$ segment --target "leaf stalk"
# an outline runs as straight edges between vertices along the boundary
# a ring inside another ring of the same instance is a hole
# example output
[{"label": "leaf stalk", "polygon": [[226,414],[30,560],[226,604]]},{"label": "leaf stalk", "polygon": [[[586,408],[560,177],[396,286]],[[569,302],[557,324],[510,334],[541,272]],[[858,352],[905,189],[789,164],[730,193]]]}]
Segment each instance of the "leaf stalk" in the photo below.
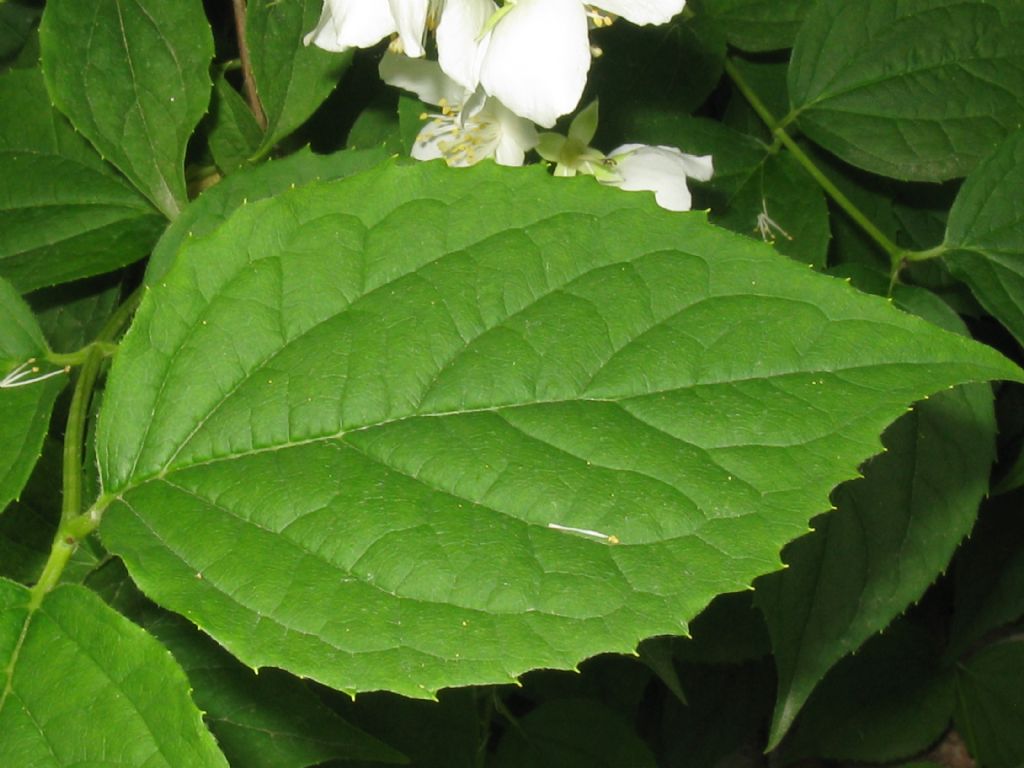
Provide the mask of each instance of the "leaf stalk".
[{"label": "leaf stalk", "polygon": [[788,149],[800,164],[825,192],[889,257],[891,283],[894,284],[901,268],[907,262],[921,261],[936,257],[945,251],[945,247],[941,246],[921,251],[908,250],[900,247],[891,240],[829,179],[788,133],[785,128],[796,116],[792,113],[781,121],[777,120],[745,80],[730,58],[726,58],[724,65],[725,71],[741,93],[772,133],[776,144],[780,143]]}]

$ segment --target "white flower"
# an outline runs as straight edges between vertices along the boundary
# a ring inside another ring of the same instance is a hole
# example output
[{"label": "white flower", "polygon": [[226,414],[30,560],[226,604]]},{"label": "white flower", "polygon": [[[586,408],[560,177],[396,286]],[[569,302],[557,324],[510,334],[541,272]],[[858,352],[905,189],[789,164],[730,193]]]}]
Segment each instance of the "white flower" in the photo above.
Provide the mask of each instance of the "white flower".
[{"label": "white flower", "polygon": [[671,211],[685,211],[691,208],[691,195],[686,183],[688,177],[703,181],[709,180],[713,173],[712,156],[697,156],[685,154],[675,147],[626,144],[612,151],[605,162],[615,173],[611,176],[597,176],[601,182],[629,191],[654,191],[657,205]]},{"label": "white flower", "polygon": [[380,74],[386,82],[416,93],[423,101],[441,106],[441,114],[427,115],[430,119],[418,134],[411,155],[420,160],[444,158],[449,166],[469,166],[492,156],[499,164],[516,166],[523,165],[525,153],[538,143],[536,131],[530,122],[514,114],[498,101],[487,97],[481,92],[472,93],[444,74],[437,63],[386,53],[380,64]]},{"label": "white flower", "polygon": [[610,21],[586,7],[598,7],[639,24],[663,23],[682,10],[686,0],[600,0],[596,3],[584,3],[579,0],[509,0],[488,24],[489,28],[479,47],[479,80],[486,92],[498,99],[516,113],[544,127],[552,127],[558,117],[575,109],[582,94],[591,60],[588,18],[604,25]]},{"label": "white flower", "polygon": [[432,9],[430,0],[326,0],[317,26],[303,38],[306,46],[312,43],[329,51],[342,52],[353,47],[370,47],[386,37],[397,33],[403,49],[408,55],[418,57],[424,55],[423,41],[428,22],[429,13]]}]

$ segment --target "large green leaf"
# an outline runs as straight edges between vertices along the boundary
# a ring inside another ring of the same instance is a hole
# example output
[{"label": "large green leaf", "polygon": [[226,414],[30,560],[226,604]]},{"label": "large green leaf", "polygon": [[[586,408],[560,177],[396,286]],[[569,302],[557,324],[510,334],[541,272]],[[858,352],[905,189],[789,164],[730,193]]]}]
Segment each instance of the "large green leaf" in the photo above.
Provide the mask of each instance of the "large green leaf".
[{"label": "large green leaf", "polygon": [[0,75],[0,101],[5,107],[0,113],[0,275],[10,280],[19,290],[27,291],[114,269],[146,255],[166,223],[162,216],[84,141],[51,106],[38,70],[19,70]]},{"label": "large green leaf", "polygon": [[201,715],[189,697],[186,677],[167,651],[149,635],[105,605],[96,595],[81,587],[64,585],[45,597],[38,609],[31,610],[29,589],[0,578],[0,665],[4,670],[4,685],[0,698],[0,765],[48,768],[62,766],[195,766],[228,766],[210,734],[202,725]]},{"label": "large green leaf", "polygon": [[[757,599],[765,614],[772,638],[779,679],[770,743],[775,746],[781,740],[817,683],[834,664],[888,624],[923,593],[947,565],[961,539],[969,534],[986,491],[995,449],[995,424],[991,388],[985,385],[973,385],[937,394],[893,425],[882,438],[887,450],[866,465],[863,479],[843,485],[833,497],[838,509],[815,522],[815,532],[788,547],[783,557],[790,567],[757,582]],[[948,328],[966,334],[962,322],[941,300],[920,289],[903,288],[897,294],[901,304]]]},{"label": "large green leaf", "polygon": [[267,127],[261,150],[266,151],[305,122],[335,88],[351,61],[352,53],[338,54],[325,51],[315,46],[303,46],[303,35],[315,28],[323,6],[322,0],[250,0],[247,9],[246,33],[258,92],[267,120]]},{"label": "large green leaf", "polygon": [[811,138],[846,161],[872,172],[907,180],[935,181],[966,175],[995,144],[1024,121],[1024,6],[1017,0],[912,0],[897,3],[890,0],[823,0],[814,7],[796,39],[789,76],[790,93],[800,128]]},{"label": "large green leaf", "polygon": [[950,212],[944,245],[951,250],[943,256],[951,271],[968,285],[980,303],[1012,332],[1020,342],[1024,344],[1024,210],[1020,197],[1024,182],[1024,129],[1014,133],[995,150],[965,181]]},{"label": "large green leaf", "polygon": [[914,400],[962,380],[1024,375],[996,352],[918,320],[779,256],[768,247],[708,225],[701,214],[669,214],[644,195],[602,187],[590,179],[552,179],[542,170],[388,165],[337,182],[312,184],[241,208],[210,237],[190,241],[161,282],[149,291],[113,365],[98,431],[103,539],[150,597],[191,619],[248,664],[279,666],[346,691],[384,688],[423,697],[443,686],[508,681],[531,667],[568,667],[597,652],[631,650],[642,637],[678,632],[715,594],[746,588],[754,576],[778,567],[778,550],[828,504],[827,493],[881,447],[877,435]]},{"label": "large green leaf", "polygon": [[116,166],[169,218],[174,218],[187,200],[183,166],[186,144],[209,102],[211,85],[208,69],[213,53],[212,35],[200,0],[51,0],[46,6],[40,30],[44,74],[54,103],[106,158]]},{"label": "large green leaf", "polygon": [[39,376],[56,368],[40,360],[49,350],[32,312],[11,285],[0,277],[0,378],[4,384],[0,388],[0,512],[21,492],[39,456],[56,397],[68,379],[62,375],[32,383]]}]

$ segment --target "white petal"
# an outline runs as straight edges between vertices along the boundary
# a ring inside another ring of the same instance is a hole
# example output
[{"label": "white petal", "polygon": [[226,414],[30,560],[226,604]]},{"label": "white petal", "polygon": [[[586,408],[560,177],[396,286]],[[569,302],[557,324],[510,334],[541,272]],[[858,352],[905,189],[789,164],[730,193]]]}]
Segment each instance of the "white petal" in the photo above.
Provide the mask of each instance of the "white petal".
[{"label": "white petal", "polygon": [[465,90],[457,83],[446,76],[436,62],[424,59],[413,59],[403,55],[389,52],[385,53],[379,66],[380,76],[385,82],[416,94],[422,101],[437,105],[444,103],[453,108],[459,108],[466,98]]},{"label": "white petal", "polygon": [[545,127],[552,127],[558,117],[573,110],[581,97],[590,63],[590,52],[586,14],[581,0],[519,0],[491,31],[481,67],[480,80],[486,91],[518,115]]},{"label": "white petal", "polygon": [[487,111],[490,115],[499,125],[499,138],[495,153],[495,159],[498,164],[509,166],[523,166],[526,151],[530,150],[538,144],[539,137],[533,124],[529,121],[516,115],[493,99],[488,104]]},{"label": "white petal", "polygon": [[[411,57],[422,57],[425,53],[423,46],[426,24],[429,0],[387,0],[389,5],[405,54]],[[369,0],[369,4],[377,5],[381,4],[379,0]],[[365,4],[368,0],[362,0]]]},{"label": "white petal", "polygon": [[425,161],[441,158],[445,155],[438,145],[445,141],[445,124],[438,120],[434,120],[429,122],[421,129],[412,147],[411,155],[414,159]]},{"label": "white petal", "polygon": [[485,23],[498,8],[492,0],[454,0],[445,4],[436,32],[439,63],[447,75],[471,91],[475,90],[479,82],[480,56],[481,51],[478,39]]},{"label": "white petal", "polygon": [[702,181],[710,178],[712,169],[711,156],[699,157],[685,154],[673,147],[636,145],[636,144],[620,146],[608,156],[616,160],[616,169],[622,180],[613,185],[629,191],[654,190],[657,203],[668,210],[683,211],[690,209],[692,200],[686,182],[689,169],[695,171],[692,175]]},{"label": "white petal", "polygon": [[352,47],[370,47],[397,30],[394,20],[387,4],[376,0],[369,2],[365,0],[326,0],[321,16],[316,28],[305,36],[304,42],[307,46],[312,43],[329,51],[342,52]]},{"label": "white petal", "polygon": [[682,11],[686,0],[598,0],[589,4],[608,12],[622,17],[636,24],[663,24]]}]

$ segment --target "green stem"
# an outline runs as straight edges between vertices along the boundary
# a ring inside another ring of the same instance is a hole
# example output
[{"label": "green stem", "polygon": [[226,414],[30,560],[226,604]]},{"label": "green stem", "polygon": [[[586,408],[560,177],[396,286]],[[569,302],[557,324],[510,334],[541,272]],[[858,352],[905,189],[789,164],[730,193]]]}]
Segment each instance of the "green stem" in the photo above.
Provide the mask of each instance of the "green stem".
[{"label": "green stem", "polygon": [[813,161],[788,134],[746,82],[732,61],[728,57],[725,61],[725,70],[736,86],[769,129],[775,139],[787,148],[808,173],[847,215],[888,255],[893,277],[905,260],[920,260],[938,254],[922,255],[929,252],[914,252],[905,250],[894,243],[817,167]]},{"label": "green stem", "polygon": [[90,346],[76,382],[69,411],[63,449],[63,494],[61,520],[62,525],[79,516],[82,509],[82,455],[84,443],[85,429],[91,397],[99,372],[103,358],[103,352],[96,346]]},{"label": "green stem", "polygon": [[50,362],[61,367],[68,366],[79,366],[84,364],[88,356],[92,350],[98,349],[105,358],[111,356],[117,351],[117,344],[108,342],[104,342],[94,341],[82,348],[73,352],[67,353],[61,353],[51,352],[46,355],[46,359]]},{"label": "green stem", "polygon": [[107,321],[93,342],[67,358],[81,357],[81,366],[72,396],[64,438],[62,470],[63,497],[60,522],[46,563],[38,580],[31,590],[30,613],[39,608],[45,595],[56,586],[68,561],[80,542],[97,527],[100,517],[96,514],[82,514],[83,471],[82,462],[87,421],[91,399],[104,359],[116,349],[115,339],[129,323],[144,293],[144,286],[139,286],[118,308]]}]

